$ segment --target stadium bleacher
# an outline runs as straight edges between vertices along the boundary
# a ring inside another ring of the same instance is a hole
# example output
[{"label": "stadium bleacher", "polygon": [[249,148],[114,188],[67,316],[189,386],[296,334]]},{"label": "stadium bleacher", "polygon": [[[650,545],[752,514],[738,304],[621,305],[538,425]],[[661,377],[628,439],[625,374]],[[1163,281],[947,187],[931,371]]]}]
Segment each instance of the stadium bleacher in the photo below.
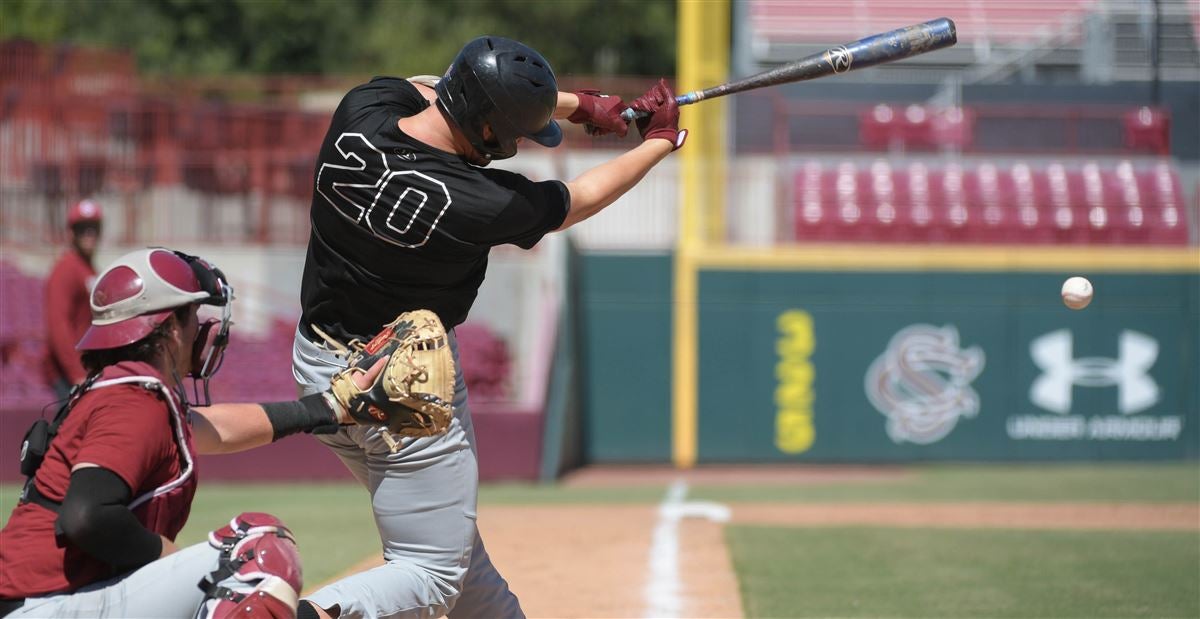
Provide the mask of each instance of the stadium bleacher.
[{"label": "stadium bleacher", "polygon": [[[754,0],[749,7],[750,25],[754,36],[774,42],[805,42],[824,43],[848,41],[862,37],[866,33],[881,32],[910,24],[919,23],[944,14],[947,9],[946,3],[933,0],[917,0],[902,2],[840,2],[828,0],[797,2],[793,0]],[[1097,0],[976,0],[968,5],[969,10],[954,12],[960,41],[968,42],[983,39],[994,41],[1020,41],[1037,35],[1056,25],[1077,21],[1097,4]]]},{"label": "stadium bleacher", "polygon": [[0,409],[20,408],[25,409],[38,408],[54,400],[42,374],[41,365],[44,352],[43,284],[41,279],[26,275],[13,266],[0,261],[0,347]]},{"label": "stadium bleacher", "polygon": [[[25,274],[14,265],[0,261],[0,411],[40,409],[55,399],[43,377],[41,364],[46,350],[43,311],[43,279]],[[295,322],[277,319],[263,333],[251,334],[232,330],[231,343],[219,372],[210,385],[212,400],[222,402],[245,401],[288,401],[295,397],[295,385],[291,372],[291,353]],[[512,358],[506,342],[484,324],[468,323],[456,328],[465,379],[473,395],[485,400],[501,400],[511,393]]]},{"label": "stadium bleacher", "polygon": [[[1167,108],[1109,104],[1007,104],[970,101],[958,107],[894,101],[865,103],[785,101],[781,98],[764,107],[761,148],[783,161],[780,185],[792,190],[771,219],[789,222],[777,235],[782,241],[833,242],[1035,244],[1188,244],[1191,221],[1169,139],[1172,121]],[[314,155],[328,123],[328,113],[301,106],[296,96],[242,100],[219,88],[158,89],[140,80],[129,53],[47,47],[12,41],[0,43],[0,82],[6,86],[6,140],[0,142],[0,179],[15,197],[6,201],[4,240],[35,245],[62,228],[52,216],[36,217],[40,206],[100,190],[124,196],[126,222],[157,192],[178,192],[179,210],[236,211],[232,222],[191,226],[189,241],[302,245],[306,240]],[[836,3],[825,1],[754,0],[748,4],[754,28],[761,34],[801,42],[842,41],[938,15],[942,5],[933,1]],[[43,282],[0,262],[0,408],[43,406],[51,397],[41,381]],[[284,321],[259,333],[235,332],[225,367],[211,387],[216,400],[291,398],[290,349],[293,325]],[[1098,0],[978,0],[956,18],[963,42],[1019,40],[1045,25],[1074,20],[1095,8]],[[498,401],[511,395],[513,363],[505,342],[482,325],[466,324],[457,329],[468,383],[476,398]],[[176,239],[149,217],[142,225],[121,227],[123,244],[170,243]],[[256,80],[262,90],[295,89],[300,80]],[[296,217],[276,222],[270,209]]]},{"label": "stadium bleacher", "polygon": [[511,353],[506,342],[483,323],[470,322],[458,326],[455,330],[462,367],[472,399],[479,401],[488,400],[501,400],[513,393],[512,377],[513,373],[513,361]]},{"label": "stadium bleacher", "polygon": [[1179,174],[1169,162],[1161,161],[1149,165],[1126,159],[1113,163],[1096,161],[1039,163],[1027,161],[932,164],[914,160],[899,168],[883,158],[868,165],[856,160],[844,160],[834,165],[813,158],[799,165],[793,177],[792,210],[794,240],[805,241],[1013,243],[1186,245],[1189,241],[1187,211],[1182,204]]}]

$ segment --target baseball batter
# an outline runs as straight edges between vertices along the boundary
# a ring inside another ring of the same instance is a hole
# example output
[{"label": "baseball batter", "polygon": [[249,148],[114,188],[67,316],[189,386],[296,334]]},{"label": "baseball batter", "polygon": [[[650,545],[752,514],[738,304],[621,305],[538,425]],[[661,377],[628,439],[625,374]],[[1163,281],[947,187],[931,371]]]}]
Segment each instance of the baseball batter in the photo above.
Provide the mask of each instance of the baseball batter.
[{"label": "baseball batter", "polygon": [[[304,394],[319,393],[346,363],[331,341],[366,340],[401,311],[433,310],[449,330],[464,321],[485,276],[490,248],[504,243],[531,249],[545,234],[569,228],[611,204],[684,141],[673,94],[662,81],[631,106],[649,114],[638,122],[642,144],[570,181],[535,182],[519,174],[484,167],[492,160],[515,156],[523,139],[553,148],[562,140],[556,117],[587,125],[591,134],[626,133],[622,100],[590,91],[560,94],[551,66],[538,52],[516,41],[488,35],[467,43],[441,79],[377,78],[348,92],[336,110],[316,164],[311,235],[302,282],[302,315],[295,341],[292,370]],[[455,380],[454,415],[448,431],[438,436],[405,438],[394,452],[376,427],[353,425],[321,438],[370,492],[386,565],[336,581],[300,603],[298,617],[522,617],[519,603],[489,559],[476,527],[477,463],[466,389],[460,371]],[[452,336],[449,340],[457,362],[457,346]]]},{"label": "baseball batter", "polygon": [[[276,517],[260,513],[242,513],[211,533],[208,541],[178,550],[173,541],[186,522],[197,485],[195,454],[240,451],[301,431],[331,431],[352,420],[334,395],[318,394],[297,402],[222,405],[190,409],[182,386],[183,375],[205,382],[218,370],[230,323],[232,291],[221,272],[199,258],[157,248],[130,252],[104,270],[90,294],[91,325],[77,344],[88,376],[42,440],[31,431],[22,450],[22,470],[32,475],[0,536],[0,617],[117,617],[294,618],[302,583],[299,559],[291,532]],[[199,320],[199,305],[223,307],[222,319]],[[378,368],[356,377],[365,386]],[[42,460],[29,460],[29,453],[45,454]]]}]

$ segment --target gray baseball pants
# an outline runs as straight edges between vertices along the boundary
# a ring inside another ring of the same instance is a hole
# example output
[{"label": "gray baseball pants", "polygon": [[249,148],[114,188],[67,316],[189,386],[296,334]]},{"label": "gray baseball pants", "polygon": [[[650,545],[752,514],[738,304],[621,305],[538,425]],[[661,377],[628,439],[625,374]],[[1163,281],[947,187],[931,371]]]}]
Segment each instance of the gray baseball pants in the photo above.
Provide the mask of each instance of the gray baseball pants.
[{"label": "gray baseball pants", "polygon": [[[369,492],[386,564],[348,576],[306,597],[323,608],[340,607],[341,618],[429,618],[447,615],[453,619],[503,619],[524,617],[517,599],[489,559],[476,526],[478,474],[474,435],[467,403],[467,390],[458,360],[458,344],[452,331],[449,340],[459,370],[456,377],[453,420],[446,435],[402,440],[400,451],[392,453],[374,426],[346,426],[334,434],[316,436],[335,453]],[[345,361],[323,346],[309,341],[297,330],[293,352],[293,373],[303,395],[326,390],[334,373],[345,367]]]},{"label": "gray baseball pants", "polygon": [[[205,596],[198,586],[200,580],[218,567],[219,551],[205,542],[201,542],[150,563],[135,571],[120,577],[92,584],[75,592],[29,599],[5,619],[52,618],[105,618],[138,619],[193,618]],[[221,583],[231,587],[232,578]]]}]

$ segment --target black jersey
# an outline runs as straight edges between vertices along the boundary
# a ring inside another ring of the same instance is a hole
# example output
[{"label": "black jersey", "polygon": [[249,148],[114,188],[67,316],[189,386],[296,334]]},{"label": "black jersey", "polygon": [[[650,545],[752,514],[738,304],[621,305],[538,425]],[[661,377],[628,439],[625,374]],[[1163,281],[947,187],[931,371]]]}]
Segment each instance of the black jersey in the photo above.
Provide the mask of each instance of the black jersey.
[{"label": "black jersey", "polygon": [[314,324],[341,340],[370,336],[402,311],[424,308],[436,311],[448,329],[464,321],[484,278],[490,248],[505,243],[531,249],[544,234],[562,225],[569,206],[569,194],[563,182],[534,182],[513,172],[475,167],[456,155],[432,148],[404,134],[397,126],[398,119],[418,113],[430,104],[406,79],[377,78],[348,92],[335,111],[316,166],[311,216],[312,228],[302,282],[302,327]]}]

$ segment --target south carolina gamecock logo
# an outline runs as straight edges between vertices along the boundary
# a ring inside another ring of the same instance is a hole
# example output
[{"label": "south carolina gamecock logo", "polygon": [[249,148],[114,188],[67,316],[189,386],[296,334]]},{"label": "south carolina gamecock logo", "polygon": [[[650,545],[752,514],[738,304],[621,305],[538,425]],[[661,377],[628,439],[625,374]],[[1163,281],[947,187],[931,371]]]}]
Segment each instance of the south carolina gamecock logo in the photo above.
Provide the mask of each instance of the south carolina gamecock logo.
[{"label": "south carolina gamecock logo", "polygon": [[865,376],[865,392],[872,405],[888,418],[887,433],[894,443],[930,444],[944,438],[954,427],[960,417],[974,417],[979,412],[980,400],[971,383],[983,370],[986,356],[979,347],[960,349],[958,329],[948,325],[940,328],[930,325],[918,324],[904,328],[893,336],[886,351],[873,362]]}]

